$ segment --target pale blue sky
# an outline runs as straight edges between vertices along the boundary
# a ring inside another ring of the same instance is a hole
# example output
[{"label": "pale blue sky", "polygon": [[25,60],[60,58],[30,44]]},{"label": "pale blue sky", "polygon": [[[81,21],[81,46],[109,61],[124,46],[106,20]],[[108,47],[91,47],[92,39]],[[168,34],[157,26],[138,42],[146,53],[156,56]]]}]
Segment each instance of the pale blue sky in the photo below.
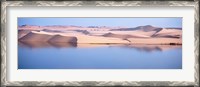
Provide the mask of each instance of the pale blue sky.
[{"label": "pale blue sky", "polygon": [[49,25],[67,25],[84,26],[103,26],[116,27],[120,26],[125,27],[134,27],[146,25],[150,25],[158,27],[173,27],[182,28],[182,19],[181,17],[173,18],[87,18],[81,17],[83,18],[18,18],[18,26],[25,25],[25,24],[30,25],[46,26]]}]

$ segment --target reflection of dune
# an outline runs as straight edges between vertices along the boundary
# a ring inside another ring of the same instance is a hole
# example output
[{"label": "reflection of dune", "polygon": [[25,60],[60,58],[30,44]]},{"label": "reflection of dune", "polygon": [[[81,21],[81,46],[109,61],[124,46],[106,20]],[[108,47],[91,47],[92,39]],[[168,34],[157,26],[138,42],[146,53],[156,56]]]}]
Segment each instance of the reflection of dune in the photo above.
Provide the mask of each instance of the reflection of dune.
[{"label": "reflection of dune", "polygon": [[162,49],[161,48],[157,46],[153,47],[139,47],[136,46],[132,48],[136,48],[137,50],[150,52],[153,51],[162,51]]},{"label": "reflection of dune", "polygon": [[42,48],[49,47],[64,48],[73,47],[82,48],[86,48],[97,47],[108,46],[110,45],[104,44],[83,44],[69,43],[60,43],[56,42],[58,43],[52,42],[38,42],[26,41],[20,42],[21,41],[18,42],[19,46],[33,48]]},{"label": "reflection of dune", "polygon": [[181,45],[182,43],[182,39],[180,38],[163,38],[159,37],[161,38],[131,38],[127,39],[129,40],[134,44],[143,44],[158,45],[160,44],[165,45],[170,45],[170,43],[174,43],[174,45],[177,44],[177,45]]},{"label": "reflection of dune", "polygon": [[19,46],[33,48],[42,48],[49,47],[64,48],[73,47],[82,48],[86,48],[97,47],[108,46],[110,45],[104,44],[84,44],[70,43],[55,42],[39,42],[27,41],[19,42],[21,41],[18,42]]},{"label": "reflection of dune", "polygon": [[33,48],[39,48],[52,47],[60,48],[65,47],[77,47],[77,44],[75,43],[59,43],[45,42],[40,42],[26,41],[20,42],[19,40],[19,46]]},{"label": "reflection of dune", "polygon": [[77,44],[75,43],[65,43],[59,42],[61,43],[57,42],[58,43],[52,42],[47,42],[53,47],[61,48],[64,47],[77,47]]},{"label": "reflection of dune", "polygon": [[20,41],[18,42],[20,46],[24,47],[35,48],[40,48],[47,47],[51,47],[51,45],[49,43],[45,42],[40,42],[28,41],[24,41],[22,42]]},{"label": "reflection of dune", "polygon": [[134,48],[141,51],[151,52],[152,51],[163,51],[172,49],[177,48],[181,48],[181,46],[179,45],[174,46],[168,45],[127,45],[122,47],[133,48]]},{"label": "reflection of dune", "polygon": [[87,48],[96,47],[100,47],[111,46],[107,44],[77,44],[77,47],[80,48]]},{"label": "reflection of dune", "polygon": [[33,48],[42,48],[49,47],[64,48],[69,48],[73,47],[80,48],[86,48],[101,47],[120,47],[130,49],[135,49],[141,51],[149,52],[156,51],[163,51],[177,48],[181,48],[181,45],[172,45],[174,46],[170,45],[135,45],[131,44],[133,45],[129,44],[84,44],[68,43],[62,43],[46,42],[34,42],[30,41],[32,42],[25,41],[21,42],[19,40],[19,46]]}]

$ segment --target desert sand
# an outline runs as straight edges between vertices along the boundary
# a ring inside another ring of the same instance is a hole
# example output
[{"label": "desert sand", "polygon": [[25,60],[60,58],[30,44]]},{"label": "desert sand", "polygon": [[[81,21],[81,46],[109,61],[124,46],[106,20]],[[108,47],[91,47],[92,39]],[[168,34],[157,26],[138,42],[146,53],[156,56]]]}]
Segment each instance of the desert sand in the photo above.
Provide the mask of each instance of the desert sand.
[{"label": "desert sand", "polygon": [[97,27],[93,28],[91,27],[71,26],[38,26],[25,25],[21,26],[18,26],[18,40],[22,42],[26,42],[30,41],[35,42],[50,42],[52,43],[57,42],[62,43],[60,42],[69,43],[88,44],[154,44],[159,45],[157,44],[164,45],[168,45],[166,44],[175,45],[181,45],[182,43],[182,30],[179,28],[164,28],[156,27],[149,25],[144,26],[140,26],[133,28],[122,28],[102,27]]}]

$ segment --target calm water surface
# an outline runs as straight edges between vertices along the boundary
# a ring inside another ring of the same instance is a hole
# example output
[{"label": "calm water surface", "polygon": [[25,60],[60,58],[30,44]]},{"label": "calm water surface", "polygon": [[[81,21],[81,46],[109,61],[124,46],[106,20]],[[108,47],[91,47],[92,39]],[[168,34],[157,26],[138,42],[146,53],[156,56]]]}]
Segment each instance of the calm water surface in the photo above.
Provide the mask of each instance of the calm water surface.
[{"label": "calm water surface", "polygon": [[182,69],[182,47],[180,46],[170,46],[164,45],[160,46],[146,45],[136,45],[132,46],[128,45],[102,45],[84,44],[76,45],[59,43],[55,44],[49,43],[19,43],[18,48],[18,69]]}]

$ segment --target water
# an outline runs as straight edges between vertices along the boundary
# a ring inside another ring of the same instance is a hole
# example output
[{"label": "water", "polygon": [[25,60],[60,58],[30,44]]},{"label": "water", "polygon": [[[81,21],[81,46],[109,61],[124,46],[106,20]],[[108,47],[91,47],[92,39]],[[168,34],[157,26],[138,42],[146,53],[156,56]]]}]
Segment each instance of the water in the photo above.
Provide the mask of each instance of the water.
[{"label": "water", "polygon": [[20,42],[18,46],[18,69],[182,69],[182,48],[181,46],[159,45],[111,45],[99,44],[101,45],[95,44],[78,44],[54,43],[44,43],[30,42],[22,43]]}]

